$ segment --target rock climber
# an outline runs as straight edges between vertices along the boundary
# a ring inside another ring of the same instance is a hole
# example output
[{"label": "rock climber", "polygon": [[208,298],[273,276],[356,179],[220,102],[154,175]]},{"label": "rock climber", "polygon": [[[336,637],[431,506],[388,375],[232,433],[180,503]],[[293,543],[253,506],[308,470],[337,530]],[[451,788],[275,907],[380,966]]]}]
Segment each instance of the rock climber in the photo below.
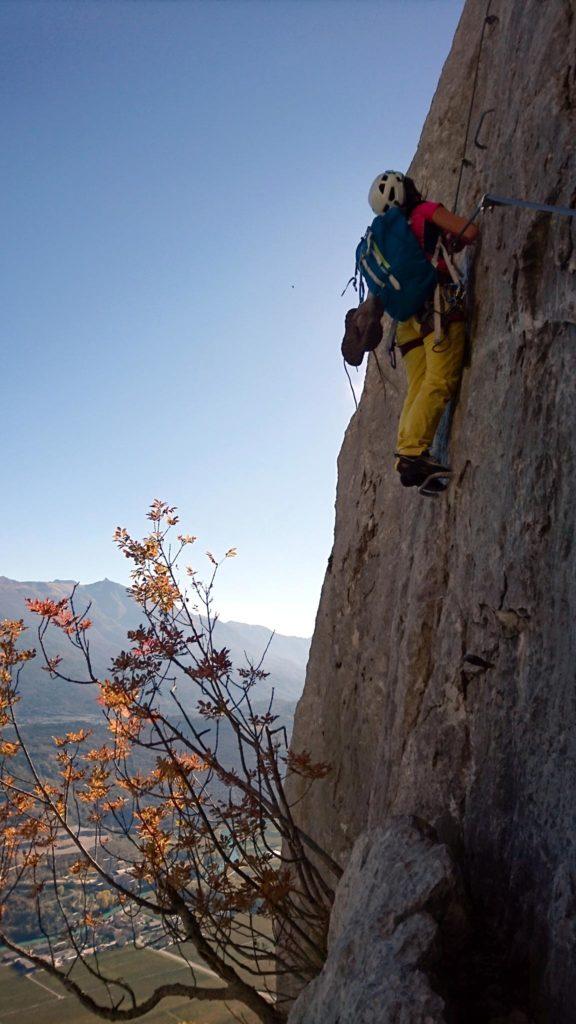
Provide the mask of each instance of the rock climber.
[{"label": "rock climber", "polygon": [[[406,368],[408,389],[399,421],[396,456],[396,468],[403,486],[421,486],[431,475],[446,468],[431,456],[429,450],[444,409],[458,387],[465,347],[465,317],[462,302],[454,304],[443,300],[443,291],[448,294],[452,280],[445,259],[439,258],[437,264],[439,290],[436,294],[444,309],[439,333],[434,324],[434,298],[430,299],[415,315],[397,324],[396,342]],[[376,215],[383,214],[395,205],[401,209],[426,256],[433,261],[439,237],[448,252],[458,251],[478,238],[478,228],[436,202],[425,201],[412,179],[397,171],[387,171],[377,176],[369,191],[369,203]],[[356,349],[356,354],[375,348],[381,338],[382,306],[373,294],[357,310],[348,312],[342,351]],[[443,481],[436,479],[430,481],[429,491],[444,489]]]}]

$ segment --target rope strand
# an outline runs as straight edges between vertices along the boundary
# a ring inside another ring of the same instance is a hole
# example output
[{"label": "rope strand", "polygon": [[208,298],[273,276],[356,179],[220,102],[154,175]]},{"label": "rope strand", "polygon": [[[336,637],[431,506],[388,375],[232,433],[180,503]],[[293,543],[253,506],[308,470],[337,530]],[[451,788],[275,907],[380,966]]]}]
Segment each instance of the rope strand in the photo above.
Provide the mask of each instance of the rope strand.
[{"label": "rope strand", "polygon": [[356,412],[358,409],[358,404],[350,374],[347,368],[346,362],[344,359],[343,362],[344,368],[348,379],[354,400]]},{"label": "rope strand", "polygon": [[490,23],[489,19],[492,0],[488,0],[480,40],[478,55],[475,70],[471,100],[469,110],[462,158],[453,209],[456,213],[464,168],[466,164],[466,154],[473,111],[479,72],[479,69],[486,26]]},{"label": "rope strand", "polygon": [[386,388],[385,379],[378,359],[377,354],[375,350],[373,350],[373,354],[375,358],[379,373],[382,384],[383,386],[385,396],[386,394]]},{"label": "rope strand", "polygon": [[[458,203],[464,167],[467,165],[466,156],[479,74],[479,69],[482,53],[484,39],[487,25],[492,23],[490,12],[493,0],[488,0],[483,23],[475,69],[472,92],[468,114],[463,150],[453,209],[456,213]],[[351,378],[344,359],[343,363],[353,397],[356,411],[358,410],[358,403]],[[384,391],[386,395],[385,379],[375,349],[373,352]],[[357,288],[355,277],[352,277],[348,283],[342,294],[343,295],[351,283]]]}]

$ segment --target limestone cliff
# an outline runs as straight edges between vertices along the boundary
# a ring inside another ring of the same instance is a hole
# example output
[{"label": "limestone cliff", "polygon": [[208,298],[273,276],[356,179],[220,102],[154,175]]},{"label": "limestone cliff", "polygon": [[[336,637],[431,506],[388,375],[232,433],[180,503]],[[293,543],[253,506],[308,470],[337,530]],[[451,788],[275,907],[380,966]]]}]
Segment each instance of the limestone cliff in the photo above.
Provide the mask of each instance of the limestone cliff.
[{"label": "limestone cliff", "polygon": [[[576,496],[576,330],[574,220],[510,209],[485,212],[473,268],[469,357],[451,434],[453,480],[445,497],[434,501],[402,489],[392,468],[395,433],[404,387],[403,371],[388,370],[385,390],[371,355],[362,400],[350,423],[339,459],[335,538],[321,597],[304,694],[297,712],[293,744],[333,764],[333,772],[298,805],[299,820],[344,864],[359,833],[382,825],[391,815],[415,814],[432,824],[462,869],[478,931],[533,1020],[560,1024],[576,1021],[576,577],[574,571],[574,503]],[[483,43],[458,213],[471,211],[484,192],[574,206],[576,202],[576,12],[572,0],[492,0]],[[487,0],[468,0],[410,171],[423,192],[452,209]],[[481,150],[472,139],[483,111],[491,108],[481,132]]]}]

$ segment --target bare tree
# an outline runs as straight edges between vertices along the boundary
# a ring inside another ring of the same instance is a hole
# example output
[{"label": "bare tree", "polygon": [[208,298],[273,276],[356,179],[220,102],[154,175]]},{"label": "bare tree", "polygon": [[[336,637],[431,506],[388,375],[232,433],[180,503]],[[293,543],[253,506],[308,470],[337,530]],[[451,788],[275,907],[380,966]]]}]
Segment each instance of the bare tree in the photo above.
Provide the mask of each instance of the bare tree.
[{"label": "bare tree", "polygon": [[[143,625],[128,634],[129,646],[113,660],[108,678],[97,678],[91,657],[89,608],[79,609],[75,591],[65,600],[31,600],[28,607],[39,616],[38,645],[49,677],[97,688],[107,739],[94,747],[88,728],[53,738],[58,772],[50,779],[39,769],[16,710],[24,691],[20,674],[37,651],[21,647],[22,621],[0,624],[0,818],[4,829],[0,854],[0,890],[3,912],[0,941],[52,975],[92,1011],[109,1020],[131,1020],[146,1014],[168,996],[210,1000],[238,1000],[268,1024],[285,1018],[277,981],[287,975],[305,983],[318,972],[325,958],[327,923],[340,868],[295,822],[283,787],[286,771],[298,773],[311,783],[327,773],[329,765],[313,763],[308,752],[289,751],[286,733],[273,712],[272,689],[266,706],[258,706],[254,695],[266,677],[261,662],[233,669],[228,651],[214,646],[213,590],[220,563],[208,552],[212,574],[204,584],[193,568],[179,565],[195,538],[174,532],[179,521],[174,508],[156,500],[150,508],[151,532],[140,542],[119,528],[114,538],[132,565],[131,593],[142,609]],[[104,918],[93,880],[103,883],[130,924],[136,947],[140,921],[152,917],[165,941],[177,944],[190,969],[185,982],[162,984],[140,1001],[130,980],[111,976],[100,955]],[[13,940],[5,913],[23,887],[34,903],[47,953],[35,953]],[[85,671],[81,676],[66,674],[64,655],[50,656],[47,637],[55,632],[82,654]],[[78,853],[69,869],[82,896],[71,901],[63,886],[57,852],[64,841]],[[211,988],[199,983],[192,949],[219,979]],[[62,938],[74,955],[63,964],[56,948]],[[84,983],[77,967],[82,964],[93,990]],[[100,983],[98,996],[93,993],[94,979]]]}]

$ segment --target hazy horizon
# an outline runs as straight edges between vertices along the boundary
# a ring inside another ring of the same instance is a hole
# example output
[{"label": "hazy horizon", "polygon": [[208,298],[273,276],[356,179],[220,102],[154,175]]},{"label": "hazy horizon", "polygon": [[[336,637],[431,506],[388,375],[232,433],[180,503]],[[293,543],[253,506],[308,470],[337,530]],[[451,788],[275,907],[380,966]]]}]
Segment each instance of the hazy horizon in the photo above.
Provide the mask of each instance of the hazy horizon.
[{"label": "hazy horizon", "polygon": [[[105,577],[91,581],[80,580],[71,578],[55,578],[51,580],[30,579],[24,580],[19,580],[0,573],[0,583],[4,582],[16,584],[20,586],[73,585],[84,587],[91,587],[104,583],[108,583],[125,591],[129,590],[130,584],[121,582]],[[258,629],[263,629],[285,639],[292,639],[303,640],[307,642],[311,640],[311,634],[305,635],[290,633],[284,633],[263,622],[247,622],[243,620],[232,618],[225,618],[216,611],[218,621],[223,625],[238,625]]]},{"label": "hazy horizon", "polygon": [[[179,507],[183,528],[218,556],[234,546],[240,555],[221,577],[216,601],[226,619],[268,622],[287,635],[311,633],[332,540],[337,456],[354,405],[339,353],[345,312],[357,296],[339,296],[352,272],[356,245],[372,215],[366,197],[371,180],[385,167],[406,168],[414,153],[463,4],[462,0],[409,0],[402,2],[287,0],[214,3],[93,3],[5,0],[0,6],[4,92],[4,143],[1,170],[4,239],[0,284],[6,343],[4,357],[4,502],[0,566],[11,577],[99,576],[127,580],[126,562],[111,540],[118,524],[137,536],[147,531],[146,510],[155,496]],[[363,373],[353,375],[357,392]]]}]

